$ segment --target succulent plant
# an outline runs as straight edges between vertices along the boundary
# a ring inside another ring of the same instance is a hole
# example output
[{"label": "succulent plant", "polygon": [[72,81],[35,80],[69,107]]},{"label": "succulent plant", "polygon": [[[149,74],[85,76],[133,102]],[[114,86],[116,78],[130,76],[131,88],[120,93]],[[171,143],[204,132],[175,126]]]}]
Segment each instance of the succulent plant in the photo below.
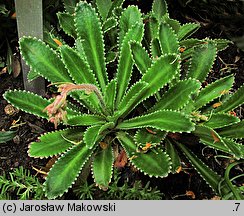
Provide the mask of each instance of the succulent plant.
[{"label": "succulent plant", "polygon": [[[136,6],[129,6],[123,10],[121,6],[123,1],[108,1],[111,8],[106,10],[96,1],[98,14],[90,4],[83,2],[78,3],[73,14],[69,14],[67,23],[60,20],[62,28],[75,39],[75,45],[71,47],[63,43],[53,48],[38,39],[27,37],[20,38],[20,47],[22,55],[33,72],[45,78],[58,88],[59,95],[49,100],[29,92],[17,90],[9,91],[4,94],[5,99],[20,109],[46,119],[54,123],[56,130],[60,123],[69,127],[44,134],[37,141],[30,144],[29,155],[33,157],[48,157],[56,155],[60,156],[49,172],[45,184],[46,196],[51,199],[60,196],[72,186],[86,162],[91,158],[93,176],[96,183],[101,189],[107,189],[112,176],[113,163],[115,159],[113,149],[119,145],[125,150],[131,164],[144,173],[156,177],[165,177],[171,172],[176,173],[180,166],[180,158],[177,151],[182,150],[202,176],[217,193],[233,193],[222,178],[204,164],[181,142],[182,138],[190,134],[199,137],[201,143],[213,148],[230,154],[237,159],[243,158],[243,146],[232,139],[243,137],[243,122],[228,112],[244,103],[243,86],[233,95],[230,91],[235,78],[231,75],[211,83],[205,87],[202,85],[212,67],[218,51],[224,49],[229,42],[225,40],[195,39],[190,37],[200,26],[192,23],[182,25],[177,21],[169,18],[165,1],[154,0],[151,14],[143,15]],[[113,28],[105,28],[105,22],[108,26],[109,20],[113,20]],[[108,61],[105,53],[109,53],[114,57],[112,61]],[[114,48],[114,38],[118,34],[117,44]]]}]

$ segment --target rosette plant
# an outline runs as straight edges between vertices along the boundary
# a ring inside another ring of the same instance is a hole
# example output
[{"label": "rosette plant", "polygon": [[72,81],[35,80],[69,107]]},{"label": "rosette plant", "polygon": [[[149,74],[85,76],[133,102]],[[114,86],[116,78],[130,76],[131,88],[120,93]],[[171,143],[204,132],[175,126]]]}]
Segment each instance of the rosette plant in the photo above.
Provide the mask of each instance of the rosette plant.
[{"label": "rosette plant", "polygon": [[[144,16],[136,6],[130,6],[125,9],[121,9],[122,1],[109,2],[107,9],[97,2],[96,10],[90,4],[83,2],[78,3],[73,14],[68,14],[70,20],[61,24],[64,30],[75,39],[75,45],[71,47],[63,43],[53,49],[42,41],[29,37],[20,38],[20,47],[22,55],[33,73],[43,77],[58,87],[59,96],[48,100],[30,92],[17,90],[5,92],[4,98],[20,109],[51,121],[57,129],[59,124],[68,125],[67,129],[62,129],[42,135],[39,140],[30,144],[29,149],[29,155],[33,157],[48,157],[58,155],[58,159],[49,172],[45,184],[46,196],[51,199],[60,196],[72,186],[86,162],[91,161],[94,180],[100,188],[106,189],[111,179],[114,160],[114,150],[119,145],[124,149],[131,164],[144,173],[156,177],[165,177],[171,172],[178,172],[180,165],[180,158],[177,151],[180,150],[185,153],[193,165],[216,192],[221,193],[241,196],[237,188],[210,169],[193,154],[180,140],[191,133],[200,138],[201,143],[232,155],[237,159],[243,158],[243,146],[235,142],[232,138],[242,138],[243,123],[236,117],[227,113],[244,102],[242,86],[234,95],[229,91],[233,84],[235,78],[231,75],[210,84],[204,88],[201,84],[206,78],[214,62],[217,52],[225,47],[228,42],[224,40],[210,40],[186,39],[200,27],[196,24],[189,24],[181,25],[175,20],[169,18],[166,5],[164,1],[155,0],[150,14]],[[113,60],[106,58],[108,52],[115,54]],[[114,48],[114,34],[118,36],[117,44]],[[104,28],[105,24],[109,27],[108,20],[113,20],[110,28]],[[215,109],[217,101],[221,105]],[[112,42],[105,37],[109,35]],[[113,33],[109,32],[113,28]]]}]

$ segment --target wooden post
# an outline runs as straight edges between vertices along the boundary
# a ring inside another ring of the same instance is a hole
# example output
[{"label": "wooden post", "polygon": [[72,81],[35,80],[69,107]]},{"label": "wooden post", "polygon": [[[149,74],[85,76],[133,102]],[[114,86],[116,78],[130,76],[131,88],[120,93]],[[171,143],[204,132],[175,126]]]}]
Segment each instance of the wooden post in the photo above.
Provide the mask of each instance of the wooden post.
[{"label": "wooden post", "polygon": [[[23,36],[32,36],[41,39],[43,39],[43,17],[42,0],[15,0],[15,5],[17,18],[18,36],[20,38]],[[31,91],[36,93],[40,95],[44,95],[45,93],[45,83],[43,78],[38,78],[32,81],[28,81],[27,76],[28,73],[30,69],[26,64],[24,60],[23,59],[21,60],[24,86],[25,90]]]}]

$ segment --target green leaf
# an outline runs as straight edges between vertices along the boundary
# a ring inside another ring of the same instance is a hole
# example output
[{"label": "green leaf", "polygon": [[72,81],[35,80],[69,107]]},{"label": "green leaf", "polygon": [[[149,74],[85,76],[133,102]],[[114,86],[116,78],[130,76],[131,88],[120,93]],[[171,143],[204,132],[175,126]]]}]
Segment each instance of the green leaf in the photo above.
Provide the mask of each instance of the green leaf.
[{"label": "green leaf", "polygon": [[158,21],[161,21],[162,17],[167,14],[168,10],[167,12],[167,5],[165,1],[166,0],[154,0],[153,3],[152,8],[152,12],[153,16],[157,18]]},{"label": "green leaf", "polygon": [[199,95],[196,97],[194,106],[196,110],[202,107],[208,103],[221,96],[231,88],[234,82],[234,78],[233,75],[232,75],[225,77],[214,82],[208,85],[200,91]]},{"label": "green leaf", "polygon": [[19,90],[15,90],[13,91],[9,91],[5,92],[4,97],[8,102],[12,104],[17,108],[29,113],[36,115],[43,118],[48,118],[47,113],[42,111],[51,103],[48,100],[41,97],[33,93]]},{"label": "green leaf", "polygon": [[239,146],[233,145],[233,143],[229,142],[224,142],[220,135],[221,135],[217,130],[217,132],[214,130],[206,126],[196,126],[196,128],[194,132],[193,133],[198,136],[199,136],[200,140],[203,144],[207,145],[212,148],[228,153],[233,154],[236,158],[240,158],[242,154],[240,149]]},{"label": "green leaf", "polygon": [[39,77],[40,76],[36,71],[32,69],[32,70],[29,71],[27,77],[29,82],[30,81],[31,81]]},{"label": "green leaf", "polygon": [[145,91],[148,85],[148,83],[138,81],[140,82],[135,83],[127,92],[125,96],[123,98],[121,102],[118,107],[118,110],[120,117],[123,117],[129,114],[138,104],[144,96]]},{"label": "green leaf", "polygon": [[193,78],[197,79],[202,82],[204,81],[211,69],[213,64],[216,57],[217,50],[215,44],[211,42],[206,42],[208,43],[198,46],[196,46],[192,54],[191,64],[189,68],[188,74],[188,78]]},{"label": "green leaf", "polygon": [[236,92],[232,94],[230,98],[228,100],[224,101],[222,105],[216,109],[216,112],[227,112],[233,110],[238,107],[242,105],[244,102],[244,85],[240,87]]},{"label": "green leaf", "polygon": [[225,175],[224,176],[226,184],[228,185],[232,192],[235,198],[235,200],[244,200],[244,196],[243,196],[241,191],[239,187],[233,185],[230,179],[230,170],[235,166],[243,163],[243,161],[239,161],[237,162],[233,162],[228,165],[225,171]]},{"label": "green leaf", "polygon": [[236,123],[240,121],[241,120],[237,117],[231,115],[219,113],[215,114],[211,114],[208,120],[209,121],[207,121],[203,123],[204,125],[214,129],[219,128],[230,125],[234,123]]},{"label": "green leaf", "polygon": [[151,17],[147,19],[145,23],[145,39],[146,39],[145,41],[147,42],[147,46],[149,47],[149,43],[154,39],[158,38],[158,35],[159,23],[156,18],[152,17]]},{"label": "green leaf", "polygon": [[222,193],[224,194],[228,194],[230,191],[229,187],[228,187],[225,183],[221,189],[221,191],[219,191],[219,185],[222,180],[223,182],[223,179],[216,173],[212,170],[205,164],[194,154],[184,145],[180,143],[176,142],[177,145],[180,149],[186,156],[193,166],[198,172],[201,176],[209,185],[214,191],[221,195]]},{"label": "green leaf", "polygon": [[76,8],[76,14],[75,19],[76,29],[78,36],[82,40],[82,44],[87,57],[87,60],[91,68],[95,74],[103,93],[105,90],[106,85],[108,81],[106,72],[105,61],[104,48],[103,37],[101,28],[101,24],[94,9],[88,4],[84,2],[80,2]]},{"label": "green leaf", "polygon": [[92,165],[93,174],[95,181],[99,188],[106,190],[108,189],[108,186],[111,180],[112,175],[113,163],[114,162],[113,153],[111,145],[110,145],[105,149],[99,149],[98,153],[94,156],[93,164]]},{"label": "green leaf", "polygon": [[170,82],[173,77],[178,73],[179,69],[179,63],[174,55],[167,55],[160,57],[148,70],[138,82],[130,88],[130,89],[119,105],[118,109],[121,116],[124,117],[130,113],[135,106],[136,106],[144,100],[146,99],[157,92],[161,88],[169,82]]},{"label": "green leaf", "polygon": [[63,63],[60,59],[58,55],[49,47],[41,41],[37,39],[33,38],[24,37],[20,39],[20,47],[22,55],[27,64],[41,76],[45,77],[45,78],[54,83],[59,82],[72,82],[72,80],[69,75]]},{"label": "green leaf", "polygon": [[171,142],[168,140],[166,140],[165,146],[166,152],[169,156],[171,160],[172,164],[171,167],[172,173],[178,173],[178,171],[181,166],[181,161],[178,153],[172,142]]},{"label": "green leaf", "polygon": [[176,53],[178,53],[179,48],[179,44],[177,36],[174,31],[169,25],[165,23],[161,23],[159,30],[159,39],[161,50],[163,54]]},{"label": "green leaf", "polygon": [[140,170],[146,174],[150,176],[163,177],[167,176],[170,171],[170,165],[171,165],[169,156],[166,153],[159,149],[157,149],[154,151],[149,151],[146,153],[141,153],[137,152],[136,153],[137,147],[134,142],[132,137],[123,132],[117,132],[117,137],[119,141],[125,150],[132,164]]},{"label": "green leaf", "polygon": [[178,34],[178,38],[179,40],[183,40],[187,38],[197,31],[200,27],[200,25],[196,23],[187,23],[183,25],[182,25],[179,30]]},{"label": "green leaf", "polygon": [[221,141],[221,138],[217,132],[209,127],[205,126],[200,126],[200,125],[195,127],[195,131],[193,131],[194,134],[199,137],[201,142],[206,145],[207,145],[212,148],[223,151],[229,153],[230,153],[230,151],[226,145]]},{"label": "green leaf", "polygon": [[145,129],[146,128],[141,128],[139,129],[138,129],[134,137],[134,140],[137,145],[144,146],[148,143],[149,143],[153,146],[160,144],[160,143],[165,137],[167,133],[167,132],[149,128]]},{"label": "green leaf", "polygon": [[223,39],[215,39],[213,40],[217,47],[217,50],[218,52],[226,49],[229,45],[230,44],[234,43],[233,42],[229,40]]},{"label": "green leaf", "polygon": [[57,15],[59,22],[59,23],[61,27],[67,35],[72,36],[70,37],[76,38],[77,36],[75,28],[74,16],[73,15],[68,13],[58,12]]},{"label": "green leaf", "polygon": [[160,57],[162,55],[160,45],[158,38],[154,38],[151,42],[151,46],[150,48],[152,57],[155,59],[159,59],[157,58]]},{"label": "green leaf", "polygon": [[95,1],[99,12],[103,20],[104,21],[105,21],[107,17],[109,12],[112,5],[112,4],[111,0],[97,0]]},{"label": "green leaf", "polygon": [[205,41],[195,38],[191,38],[187,39],[179,41],[181,47],[185,47],[187,49],[192,48],[192,47],[200,45],[205,43]]},{"label": "green leaf", "polygon": [[116,103],[118,106],[118,104],[124,95],[125,92],[128,86],[132,71],[133,65],[133,61],[130,48],[129,42],[130,40],[141,41],[143,33],[143,24],[138,23],[132,27],[128,32],[124,38],[121,48],[119,60],[118,67],[117,75],[116,76],[118,89],[117,90],[117,96]]},{"label": "green leaf", "polygon": [[[134,6],[128,6],[123,12],[121,15],[119,23],[120,30],[119,35],[119,40],[120,48],[122,44],[126,35],[131,30],[133,26],[137,25],[138,22],[138,25],[142,25],[142,19],[141,17],[142,15],[138,8]],[[131,38],[136,37],[136,35],[135,35],[133,36],[133,33],[130,35],[134,37],[130,38],[127,38],[127,40],[128,42],[128,39],[131,39],[134,40]]]},{"label": "green leaf", "polygon": [[154,62],[154,63],[143,76],[140,81],[145,82],[149,84],[146,90],[145,94],[143,98],[144,99],[156,93],[161,88],[172,80],[179,72],[179,63],[176,55],[164,55]]},{"label": "green leaf", "polygon": [[223,141],[233,155],[236,159],[239,159],[243,157],[243,151],[240,147],[239,145],[235,145],[235,143],[230,141],[224,142],[226,141]]},{"label": "green leaf", "polygon": [[45,184],[44,182],[46,195],[49,199],[53,199],[59,196],[63,195],[63,193],[67,192],[69,187],[73,184],[82,168],[91,155],[93,151],[93,149],[89,149],[84,143],[80,143],[82,144],[76,145],[70,150],[59,158],[58,160],[53,166],[48,174],[47,178]]},{"label": "green leaf", "polygon": [[30,156],[35,157],[47,157],[56,155],[64,152],[75,144],[77,144],[81,142],[83,138],[83,132],[81,128],[72,128],[68,129],[62,130],[47,133],[39,137],[39,140],[36,142],[32,142],[29,147],[29,151],[28,152]]},{"label": "green leaf", "polygon": [[150,127],[162,130],[174,132],[188,132],[194,130],[194,124],[187,117],[180,113],[175,111],[161,110],[163,111],[159,111],[149,114],[138,117],[133,118],[122,122],[117,125],[118,130],[119,129],[130,129],[146,127]]},{"label": "green leaf", "polygon": [[12,140],[15,136],[16,135],[16,131],[0,131],[0,144],[5,143],[8,141]]},{"label": "green leaf", "polygon": [[175,32],[177,35],[181,26],[180,22],[174,19],[169,18],[168,13],[167,15],[163,17],[163,21],[169,25]]},{"label": "green leaf", "polygon": [[112,29],[113,28],[117,25],[117,22],[115,18],[108,18],[110,19],[106,19],[103,24],[102,29],[104,33],[105,33]]},{"label": "green leaf", "polygon": [[99,125],[94,125],[86,129],[85,133],[84,134],[84,141],[86,145],[89,149],[92,149],[95,144],[101,137],[100,132],[101,134],[101,127],[103,126]]},{"label": "green leaf", "polygon": [[149,56],[147,52],[139,43],[133,42],[129,45],[131,45],[131,48],[134,61],[138,69],[141,73],[141,74],[145,74],[147,70],[151,67],[152,61]]},{"label": "green leaf", "polygon": [[105,101],[106,106],[112,111],[114,110],[114,106],[116,97],[116,91],[117,83],[115,79],[111,80],[107,86],[105,93],[104,99]]},{"label": "green leaf", "polygon": [[97,124],[105,123],[105,119],[102,116],[89,114],[85,114],[81,115],[73,116],[69,117],[68,115],[68,124],[74,126],[89,126]]},{"label": "green leaf", "polygon": [[197,91],[200,87],[200,83],[198,81],[191,79],[187,79],[189,80],[183,80],[178,82],[165,93],[163,94],[161,98],[149,111],[152,112],[162,109],[168,109],[177,110],[181,109],[190,101],[191,97],[191,95]]},{"label": "green leaf", "polygon": [[70,13],[71,14],[73,14],[75,12],[75,8],[76,4],[80,1],[78,0],[63,0],[64,6],[66,11]]},{"label": "green leaf", "polygon": [[96,79],[95,79],[94,75],[90,69],[86,61],[82,58],[80,56],[76,51],[68,46],[63,45],[63,46],[60,47],[60,51],[62,59],[71,76],[76,84],[82,84],[87,83],[97,85]]},{"label": "green leaf", "polygon": [[113,1],[108,14],[108,17],[110,17],[114,15],[113,12],[114,14],[114,10],[120,8],[118,9],[122,8],[122,5],[125,0],[115,0],[117,1]]},{"label": "green leaf", "polygon": [[235,152],[234,151],[238,154],[235,155],[234,153],[235,158],[238,159],[242,158],[243,160],[244,156],[244,145],[236,142],[230,139],[226,138],[221,137],[223,138],[222,139],[226,146],[228,146],[229,149],[233,149],[235,150],[231,152]]},{"label": "green leaf", "polygon": [[240,121],[242,122],[235,123],[231,125],[218,129],[218,132],[221,136],[229,138],[244,138],[244,121]]}]

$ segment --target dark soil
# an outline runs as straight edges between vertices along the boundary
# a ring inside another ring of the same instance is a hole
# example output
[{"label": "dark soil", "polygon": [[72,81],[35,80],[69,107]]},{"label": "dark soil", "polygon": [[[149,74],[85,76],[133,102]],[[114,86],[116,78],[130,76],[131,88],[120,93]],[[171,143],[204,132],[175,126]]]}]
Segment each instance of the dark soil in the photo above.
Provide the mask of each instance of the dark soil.
[{"label": "dark soil", "polygon": [[[4,172],[8,172],[14,168],[21,166],[30,170],[34,174],[36,174],[32,167],[38,168],[45,167],[47,159],[42,160],[29,157],[27,152],[29,143],[36,140],[41,133],[53,130],[53,125],[44,120],[20,111],[17,112],[12,115],[7,115],[4,109],[9,104],[4,100],[2,95],[6,90],[13,89],[23,89],[23,84],[21,75],[15,79],[12,75],[6,74],[2,74],[0,77],[0,130],[9,130],[11,126],[15,125],[16,127],[11,130],[17,130],[17,134],[13,140],[8,142],[5,144],[0,144],[0,176]],[[131,171],[131,169],[125,168],[122,171],[122,178],[129,178],[132,182],[137,179],[141,180],[145,185],[147,181],[151,181],[151,186],[156,187],[163,193],[165,194],[165,199],[192,199],[192,196],[186,196],[186,191],[192,191],[196,195],[196,199],[211,199],[215,194],[196,172],[187,162],[183,162],[182,166],[184,171],[174,175],[171,174],[165,179],[150,178],[139,173]],[[225,50],[219,53],[218,57],[211,73],[208,79],[209,82],[232,73],[236,74],[234,90],[241,86],[244,81],[244,54],[234,43]],[[212,168],[220,174],[223,174],[225,167],[225,160],[221,160],[219,165],[214,159],[215,151],[207,149],[202,155],[202,150],[203,146],[191,146],[195,152],[198,152],[198,156]],[[214,28],[203,26],[195,36],[199,38],[203,38],[207,37],[214,38],[227,38],[227,35],[223,30],[224,23],[219,23],[219,26],[214,25]],[[184,16],[178,4],[173,2],[169,6],[170,14],[173,14],[172,18],[177,18],[181,23],[188,22],[190,18],[196,20],[200,17],[197,16],[189,18],[189,14],[191,14],[190,8],[184,8],[186,16]],[[144,3],[136,2],[146,11],[151,9]],[[237,111],[238,115],[242,118],[243,108],[239,108]],[[66,198],[71,199],[75,198],[72,194],[68,194]],[[13,123],[19,119],[21,119],[15,124]],[[17,124],[22,124],[18,126]]]}]

